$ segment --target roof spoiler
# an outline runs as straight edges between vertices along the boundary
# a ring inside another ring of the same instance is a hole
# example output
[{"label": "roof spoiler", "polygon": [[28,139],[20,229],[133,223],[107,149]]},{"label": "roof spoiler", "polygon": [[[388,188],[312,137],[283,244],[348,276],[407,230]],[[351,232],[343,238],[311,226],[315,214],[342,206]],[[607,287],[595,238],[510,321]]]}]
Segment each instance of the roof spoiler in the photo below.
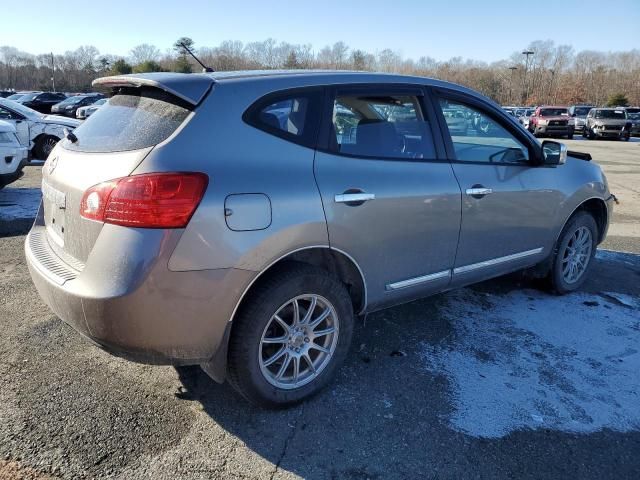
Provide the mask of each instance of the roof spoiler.
[{"label": "roof spoiler", "polygon": [[92,83],[93,86],[110,88],[115,87],[139,87],[144,86],[157,88],[167,92],[195,106],[199,104],[209,91],[215,82],[211,76],[195,74],[186,74],[158,72],[154,73],[123,75],[104,77],[96,79]]}]

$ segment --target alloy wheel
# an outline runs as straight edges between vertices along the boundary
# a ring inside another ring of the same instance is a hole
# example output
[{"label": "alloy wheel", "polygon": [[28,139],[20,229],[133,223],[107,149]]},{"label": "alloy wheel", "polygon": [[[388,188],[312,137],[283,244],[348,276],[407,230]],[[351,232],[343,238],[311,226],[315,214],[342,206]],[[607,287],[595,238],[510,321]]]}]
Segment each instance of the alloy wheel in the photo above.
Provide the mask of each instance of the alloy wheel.
[{"label": "alloy wheel", "polygon": [[339,332],[339,318],[333,305],[324,297],[314,294],[304,294],[291,299],[282,305],[271,318],[264,329],[259,346],[259,359],[260,369],[265,379],[274,386],[283,389],[295,389],[307,384],[317,378],[330,362],[336,349]]},{"label": "alloy wheel", "polygon": [[562,273],[564,281],[569,284],[576,283],[582,276],[586,270],[591,259],[592,245],[593,244],[591,231],[586,226],[581,226],[574,232],[566,246],[562,258]]}]

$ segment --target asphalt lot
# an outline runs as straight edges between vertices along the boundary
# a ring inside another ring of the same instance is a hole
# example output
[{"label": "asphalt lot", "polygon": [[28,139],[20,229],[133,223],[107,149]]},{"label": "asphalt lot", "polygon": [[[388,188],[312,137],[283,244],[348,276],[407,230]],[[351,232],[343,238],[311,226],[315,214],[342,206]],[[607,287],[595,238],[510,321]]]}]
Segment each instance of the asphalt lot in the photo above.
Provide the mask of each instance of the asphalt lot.
[{"label": "asphalt lot", "polygon": [[517,274],[374,314],[356,328],[351,354],[332,386],[307,403],[286,411],[265,411],[249,406],[226,385],[217,385],[198,369],[139,365],[114,358],[89,344],[52,314],[35,293],[24,260],[23,239],[39,201],[40,167],[30,165],[24,178],[0,192],[0,450],[0,478],[151,478],[319,478],[323,479],[452,478],[639,478],[640,462],[640,140],[629,142],[567,141],[570,149],[590,152],[606,171],[612,191],[620,198],[607,240],[601,247],[594,270],[582,292],[563,297],[551,296]]}]

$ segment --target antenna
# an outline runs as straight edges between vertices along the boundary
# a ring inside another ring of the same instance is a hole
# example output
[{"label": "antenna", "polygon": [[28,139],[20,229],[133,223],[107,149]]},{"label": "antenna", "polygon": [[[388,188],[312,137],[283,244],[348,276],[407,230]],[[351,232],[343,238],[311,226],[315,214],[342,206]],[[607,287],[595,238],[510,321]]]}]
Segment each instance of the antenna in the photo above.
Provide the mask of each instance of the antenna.
[{"label": "antenna", "polygon": [[203,67],[203,73],[210,73],[215,71],[212,68],[205,66],[189,48],[182,42],[180,42],[180,44],[185,50],[187,52]]}]

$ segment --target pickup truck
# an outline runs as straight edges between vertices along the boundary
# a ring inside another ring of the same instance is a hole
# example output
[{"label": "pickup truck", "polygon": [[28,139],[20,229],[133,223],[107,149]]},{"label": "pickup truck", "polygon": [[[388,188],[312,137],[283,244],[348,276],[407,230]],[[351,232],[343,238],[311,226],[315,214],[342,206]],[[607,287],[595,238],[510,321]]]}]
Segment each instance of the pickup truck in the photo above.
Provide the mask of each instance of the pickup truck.
[{"label": "pickup truck", "polygon": [[574,133],[574,119],[570,117],[568,108],[563,106],[542,106],[537,108],[530,118],[528,129],[534,136],[539,137],[551,136],[556,137],[565,137],[572,140]]}]

